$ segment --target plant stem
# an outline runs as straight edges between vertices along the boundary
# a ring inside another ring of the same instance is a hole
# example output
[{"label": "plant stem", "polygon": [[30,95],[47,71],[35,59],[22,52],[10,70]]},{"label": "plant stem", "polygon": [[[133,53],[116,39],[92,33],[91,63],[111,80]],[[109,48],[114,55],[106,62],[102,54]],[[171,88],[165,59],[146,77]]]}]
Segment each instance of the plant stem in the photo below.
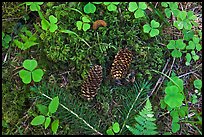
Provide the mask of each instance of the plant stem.
[{"label": "plant stem", "polygon": [[[79,119],[83,121],[85,124],[93,130],[100,135],[104,135],[98,131],[88,123],[82,118],[77,114],[62,104],[60,103],[59,102],[60,106],[61,106],[65,109],[67,110],[74,115]],[[40,92],[42,95],[51,100],[52,100],[52,98],[46,95],[45,94]]]},{"label": "plant stem", "polygon": [[121,129],[119,133],[120,135],[126,123],[128,118],[129,118],[130,113],[132,110],[139,96],[143,89],[142,87],[138,94],[133,103],[131,106],[131,108],[130,108],[125,120],[124,121]]}]

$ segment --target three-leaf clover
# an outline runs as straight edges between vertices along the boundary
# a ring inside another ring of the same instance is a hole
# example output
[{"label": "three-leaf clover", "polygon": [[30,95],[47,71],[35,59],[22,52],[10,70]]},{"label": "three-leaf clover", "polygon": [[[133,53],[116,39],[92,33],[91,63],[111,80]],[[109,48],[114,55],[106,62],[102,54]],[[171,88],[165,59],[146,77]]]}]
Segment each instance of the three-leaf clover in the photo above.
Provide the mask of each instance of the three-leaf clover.
[{"label": "three-leaf clover", "polygon": [[117,6],[115,5],[117,5],[121,2],[104,2],[104,5],[106,5],[108,10],[111,11],[116,11],[117,10]]},{"label": "three-leaf clover", "polygon": [[130,12],[134,12],[134,14],[135,18],[139,18],[145,16],[144,11],[147,7],[146,3],[144,2],[139,2],[138,6],[136,2],[130,2],[128,8],[128,9]]},{"label": "three-leaf clover", "polygon": [[157,23],[155,20],[152,20],[150,26],[149,24],[145,24],[143,27],[143,31],[146,33],[149,33],[151,38],[152,37],[153,37],[159,34],[159,30],[157,29],[159,26],[160,25],[158,21]]},{"label": "three-leaf clover", "polygon": [[55,32],[58,28],[57,24],[56,24],[58,20],[57,18],[52,15],[49,16],[49,21],[50,21],[49,23],[46,19],[42,19],[41,24],[42,24],[42,28],[43,30],[47,30],[49,27],[50,32]]},{"label": "three-leaf clover", "polygon": [[181,29],[186,28],[184,29],[191,30],[192,26],[191,22],[192,23],[194,23],[195,26],[196,24],[196,23],[191,21],[195,20],[197,18],[194,14],[193,11],[185,12],[187,11],[179,11],[177,18],[177,21],[174,22],[173,25],[180,30]]},{"label": "three-leaf clover", "polygon": [[161,5],[166,8],[165,9],[164,11],[168,19],[169,17],[170,19],[170,17],[173,12],[174,16],[177,16],[179,12],[178,7],[178,2],[161,2]]},{"label": "three-leaf clover", "polygon": [[93,4],[100,4],[103,2],[91,2],[93,3],[89,2],[84,6],[84,11],[86,14],[93,13],[96,11],[96,6]]},{"label": "three-leaf clover", "polygon": [[23,66],[25,69],[19,71],[20,78],[22,79],[23,83],[28,84],[31,82],[31,78],[34,82],[40,82],[44,73],[42,69],[35,69],[37,66],[37,61],[33,59],[34,60],[27,60],[29,59],[25,60],[23,63]]},{"label": "three-leaf clover", "polygon": [[2,31],[2,46],[7,49],[9,46],[9,44],[11,40],[11,36],[7,34],[5,35],[4,31],[3,33]]},{"label": "three-leaf clover", "polygon": [[179,58],[182,56],[181,50],[185,49],[186,45],[183,41],[182,39],[177,39],[179,40],[174,41],[176,40],[170,40],[170,41],[167,46],[168,49],[173,49],[173,51],[171,53],[172,57]]},{"label": "three-leaf clover", "polygon": [[89,22],[91,22],[89,18],[85,16],[83,18],[82,16],[82,21],[78,21],[77,20],[76,25],[78,29],[79,30],[83,29],[84,31],[88,31],[86,30],[90,29],[91,24],[90,26]]},{"label": "three-leaf clover", "polygon": [[194,82],[194,87],[198,89],[199,91],[202,87],[202,80],[198,79],[197,78]]},{"label": "three-leaf clover", "polygon": [[38,5],[41,5],[45,2],[26,2],[26,5],[30,5],[30,10],[33,11],[39,11],[37,9],[41,10],[40,9],[40,6]]},{"label": "three-leaf clover", "polygon": [[200,40],[197,36],[194,36],[191,42],[190,40],[188,46],[186,46],[186,49],[189,50],[194,50],[196,48],[197,51],[200,51],[202,48],[201,44],[199,44]]}]

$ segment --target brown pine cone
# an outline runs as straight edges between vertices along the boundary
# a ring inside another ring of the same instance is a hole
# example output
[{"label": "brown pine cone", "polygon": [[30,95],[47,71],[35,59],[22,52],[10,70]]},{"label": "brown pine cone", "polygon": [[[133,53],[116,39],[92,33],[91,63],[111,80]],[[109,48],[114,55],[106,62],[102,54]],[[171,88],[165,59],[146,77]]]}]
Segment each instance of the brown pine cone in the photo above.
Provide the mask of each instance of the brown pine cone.
[{"label": "brown pine cone", "polygon": [[117,54],[115,57],[113,64],[112,63],[111,74],[112,78],[116,80],[119,80],[125,77],[127,73],[129,66],[132,60],[132,56],[133,56],[131,52],[132,51],[129,51],[126,47],[125,49],[121,49]]},{"label": "brown pine cone", "polygon": [[88,100],[89,100],[96,96],[97,92],[97,91],[99,88],[102,81],[102,67],[98,65],[96,65],[90,69],[87,79],[84,81],[81,87],[82,96]]}]

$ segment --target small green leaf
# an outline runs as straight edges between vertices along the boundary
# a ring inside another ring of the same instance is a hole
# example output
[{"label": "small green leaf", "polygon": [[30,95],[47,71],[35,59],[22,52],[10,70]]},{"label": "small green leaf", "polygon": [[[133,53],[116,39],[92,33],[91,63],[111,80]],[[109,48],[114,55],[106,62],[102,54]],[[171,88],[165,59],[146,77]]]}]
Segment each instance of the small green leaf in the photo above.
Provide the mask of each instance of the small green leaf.
[{"label": "small green leaf", "polygon": [[85,22],[90,22],[89,18],[84,16],[83,18],[82,16],[82,21]]},{"label": "small green leaf", "polygon": [[116,11],[117,10],[117,6],[115,6],[115,5],[111,3],[112,4],[108,5],[107,9],[110,11]]},{"label": "small green leaf", "polygon": [[138,7],[136,2],[130,2],[128,8],[128,9],[130,12],[134,12]]},{"label": "small green leaf", "polygon": [[170,19],[171,14],[171,10],[168,8],[167,7],[164,11],[168,19],[169,17]]},{"label": "small green leaf", "polygon": [[23,67],[28,70],[32,71],[36,68],[38,64],[36,60],[33,59],[33,60],[26,59],[23,63]]},{"label": "small green leaf", "polygon": [[184,25],[182,21],[174,21],[173,25],[180,30],[181,29],[183,29]]},{"label": "small green leaf", "polygon": [[41,115],[38,116],[37,116],[31,121],[31,125],[35,126],[38,125],[43,124],[45,120],[45,116]]},{"label": "small green leaf", "polygon": [[95,5],[90,2],[87,2],[89,3],[85,5],[84,8],[84,12],[88,14],[90,13],[94,13],[96,10],[96,9]]},{"label": "small green leaf", "polygon": [[168,7],[168,6],[167,2],[161,2],[161,5],[164,7]]},{"label": "small green leaf", "polygon": [[50,117],[46,117],[45,124],[45,129],[48,129],[46,128],[50,125],[51,121],[51,118]]},{"label": "small green leaf", "polygon": [[190,53],[187,53],[185,57],[186,57],[186,60],[189,64],[190,66],[190,62],[192,58],[191,57]]},{"label": "small green leaf", "polygon": [[42,28],[43,30],[47,30],[49,28],[50,24],[48,21],[43,19],[41,22]]},{"label": "small green leaf", "polygon": [[179,49],[185,49],[186,45],[183,41],[183,39],[180,39],[176,40],[176,48]]},{"label": "small green leaf", "polygon": [[175,133],[180,130],[180,124],[176,123],[177,122],[172,122],[172,132]]},{"label": "small green leaf", "polygon": [[32,72],[32,77],[34,82],[40,82],[42,78],[42,77],[44,74],[43,70],[41,69],[37,69]]},{"label": "small green leaf", "polygon": [[202,48],[201,44],[196,44],[196,50],[199,51],[202,49]]},{"label": "small green leaf", "polygon": [[186,19],[187,13],[186,11],[180,11],[179,15],[177,16],[182,20]]},{"label": "small green leaf", "polygon": [[167,46],[168,49],[176,49],[175,45],[175,41],[174,40],[170,40],[170,41]]},{"label": "small green leaf", "polygon": [[59,105],[59,100],[58,96],[54,98],[53,98],[49,105],[48,110],[50,113],[55,113],[56,112]]},{"label": "small green leaf", "polygon": [[140,9],[136,10],[136,12],[134,14],[135,18],[138,18],[146,16],[144,15],[144,11],[139,8]]},{"label": "small green leaf", "polygon": [[41,114],[46,115],[47,115],[48,111],[48,107],[44,105],[40,104],[37,104],[36,106],[40,112]]},{"label": "small green leaf", "polygon": [[23,83],[28,84],[31,82],[31,72],[26,70],[20,70],[19,73],[21,80],[22,78]]},{"label": "small green leaf", "polygon": [[79,31],[80,30],[82,29],[82,23],[83,25],[82,21],[78,21],[77,20],[76,25]]},{"label": "small green leaf", "polygon": [[7,35],[4,37],[4,41],[7,43],[9,43],[11,40],[11,36],[9,35]]},{"label": "small green leaf", "polygon": [[172,122],[179,122],[179,118],[178,111],[174,110],[172,111],[171,111],[170,115],[171,115],[173,119]]},{"label": "small green leaf", "polygon": [[49,28],[50,32],[55,32],[58,28],[59,27],[55,24],[52,24],[51,22],[50,26],[50,30]]},{"label": "small green leaf", "polygon": [[90,24],[86,23],[84,23],[83,26],[83,30],[86,31],[89,29],[90,29]]},{"label": "small green leaf", "polygon": [[193,41],[189,41],[189,45],[187,46],[186,47],[187,50],[194,50],[195,49],[195,45]]},{"label": "small green leaf", "polygon": [[159,34],[159,30],[157,29],[151,29],[150,33],[150,37],[153,37]]},{"label": "small green leaf", "polygon": [[139,8],[144,10],[148,7],[147,6],[145,2],[139,2]]},{"label": "small green leaf", "polygon": [[198,17],[195,16],[193,11],[188,11],[187,13],[188,19],[193,20],[194,20]]},{"label": "small green leaf", "polygon": [[54,120],[52,123],[51,128],[54,134],[56,134],[59,126],[59,120]]},{"label": "small green leaf", "polygon": [[158,28],[160,24],[159,23],[159,22],[154,21],[156,20],[152,20],[151,23],[151,27],[154,28]]},{"label": "small green leaf", "polygon": [[110,2],[105,2],[102,4],[106,5],[110,5],[112,3]]},{"label": "small green leaf", "polygon": [[162,98],[160,101],[160,105],[162,109],[165,109],[167,105],[166,104]]},{"label": "small green leaf", "polygon": [[52,15],[49,16],[50,23],[54,23],[52,24],[57,23],[58,19]]},{"label": "small green leaf", "polygon": [[149,24],[145,24],[143,27],[143,31],[146,33],[149,33],[150,29],[151,31],[151,26],[150,28]]},{"label": "small green leaf", "polygon": [[171,10],[174,10],[178,8],[178,3],[176,2],[169,2],[169,6]]},{"label": "small green leaf", "polygon": [[194,61],[197,61],[199,58],[199,56],[197,55],[193,55],[192,57]]},{"label": "small green leaf", "polygon": [[200,79],[196,79],[194,82],[194,87],[200,90],[202,87],[202,81]]},{"label": "small green leaf", "polygon": [[119,123],[117,122],[116,121],[113,125],[113,130],[116,134],[117,133],[120,131]]},{"label": "small green leaf", "polygon": [[113,133],[112,129],[108,129],[107,131],[106,129],[106,133],[109,135],[114,135],[114,131]]},{"label": "small green leaf", "polygon": [[174,49],[171,54],[172,56],[176,58],[180,58],[182,55],[183,54],[179,51],[180,50]]},{"label": "small green leaf", "polygon": [[185,29],[190,30],[192,29],[192,25],[190,21],[187,19],[183,21],[183,25]]}]

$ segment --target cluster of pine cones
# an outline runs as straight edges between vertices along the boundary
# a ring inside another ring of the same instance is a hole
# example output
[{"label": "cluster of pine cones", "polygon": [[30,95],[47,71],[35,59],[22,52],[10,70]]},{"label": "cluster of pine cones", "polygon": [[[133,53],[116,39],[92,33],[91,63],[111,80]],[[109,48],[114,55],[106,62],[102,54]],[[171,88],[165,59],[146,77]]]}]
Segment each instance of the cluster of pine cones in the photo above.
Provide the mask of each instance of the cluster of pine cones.
[{"label": "cluster of pine cones", "polygon": [[[85,79],[81,87],[82,96],[88,100],[89,100],[95,97],[102,81],[102,67],[98,65],[96,65],[90,69],[87,79]],[[117,83],[121,79],[125,77],[126,77],[128,69],[132,60],[133,55],[132,55],[131,51],[130,51],[126,48],[120,50],[119,51],[115,57],[114,61],[113,61],[111,69],[111,75],[112,79],[114,79]]]}]

